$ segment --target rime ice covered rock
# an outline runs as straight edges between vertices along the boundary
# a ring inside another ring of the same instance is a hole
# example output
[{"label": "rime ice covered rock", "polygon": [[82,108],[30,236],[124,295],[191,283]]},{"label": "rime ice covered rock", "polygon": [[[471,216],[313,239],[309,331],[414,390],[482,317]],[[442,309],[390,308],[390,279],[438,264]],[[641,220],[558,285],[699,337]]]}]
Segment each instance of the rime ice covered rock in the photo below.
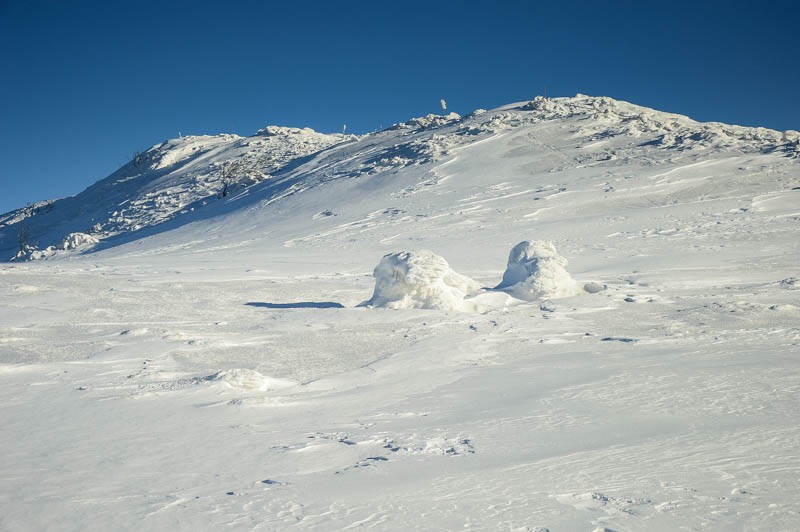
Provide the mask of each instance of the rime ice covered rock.
[{"label": "rime ice covered rock", "polygon": [[464,301],[465,297],[479,292],[481,287],[477,282],[452,270],[445,259],[428,250],[394,252],[384,256],[374,271],[376,281],[373,297],[361,305],[399,309],[407,309],[411,308],[465,311],[471,310],[471,306]]},{"label": "rime ice covered rock", "polygon": [[453,111],[445,115],[428,114],[428,115],[421,117],[416,117],[402,123],[394,125],[391,129],[425,129],[439,127],[460,120],[461,116]]},{"label": "rime ice covered rock", "polygon": [[86,246],[92,246],[98,244],[99,240],[93,236],[85,233],[77,232],[73,232],[64,237],[61,247],[65,250],[75,249]]},{"label": "rime ice covered rock", "polygon": [[578,294],[580,290],[576,282],[565,269],[568,263],[566,259],[558,254],[553,244],[548,241],[523,241],[512,248],[502,282],[494,289],[505,291],[516,298],[529,301],[570,296]]}]

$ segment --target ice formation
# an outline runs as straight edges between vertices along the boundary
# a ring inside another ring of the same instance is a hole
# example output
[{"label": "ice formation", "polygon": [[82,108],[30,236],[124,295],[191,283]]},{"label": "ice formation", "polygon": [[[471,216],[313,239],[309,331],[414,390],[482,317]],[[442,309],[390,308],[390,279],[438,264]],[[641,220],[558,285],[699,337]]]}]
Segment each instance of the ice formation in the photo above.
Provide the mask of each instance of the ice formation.
[{"label": "ice formation", "polygon": [[397,252],[385,255],[373,272],[376,280],[373,297],[362,305],[398,309],[415,308],[466,311],[471,309],[471,305],[464,301],[464,297],[480,292],[481,286],[476,281],[452,270],[444,258],[426,250]]},{"label": "ice formation", "polygon": [[76,249],[85,246],[92,246],[98,244],[99,240],[93,236],[85,233],[77,232],[73,232],[64,237],[62,244],[62,248],[65,250]]},{"label": "ice formation", "polygon": [[565,269],[568,263],[566,259],[558,254],[552,242],[546,241],[523,241],[514,246],[510,252],[507,267],[504,273],[502,281],[495,289],[506,291],[515,298],[530,301],[551,298],[568,297],[577,294],[580,290],[576,282]]}]

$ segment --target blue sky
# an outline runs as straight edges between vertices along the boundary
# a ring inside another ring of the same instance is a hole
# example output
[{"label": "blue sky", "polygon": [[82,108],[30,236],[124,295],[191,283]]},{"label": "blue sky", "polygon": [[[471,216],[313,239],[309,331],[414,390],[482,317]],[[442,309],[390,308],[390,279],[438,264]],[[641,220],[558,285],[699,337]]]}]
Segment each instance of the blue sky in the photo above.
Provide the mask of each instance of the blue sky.
[{"label": "blue sky", "polygon": [[507,1],[481,2],[403,2],[121,1],[92,2],[0,0],[0,213],[35,201],[75,194],[114,171],[137,151],[178,135],[229,132],[247,135],[268,124],[307,126],[322,131],[339,131],[345,122],[349,132],[362,133],[438,110],[440,97],[447,99],[449,110],[464,112],[532,98],[546,87],[552,96],[605,95],[699,119],[784,129],[800,129],[800,57],[797,32],[800,9],[788,1],[759,2]]}]

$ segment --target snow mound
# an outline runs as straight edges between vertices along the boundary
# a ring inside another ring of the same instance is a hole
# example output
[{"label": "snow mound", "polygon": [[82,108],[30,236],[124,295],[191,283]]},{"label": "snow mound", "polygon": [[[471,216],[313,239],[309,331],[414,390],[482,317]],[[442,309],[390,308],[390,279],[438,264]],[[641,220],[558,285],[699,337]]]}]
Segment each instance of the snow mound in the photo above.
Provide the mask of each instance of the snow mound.
[{"label": "snow mound", "polygon": [[528,301],[572,296],[577,294],[580,290],[576,282],[565,269],[568,263],[566,258],[558,254],[552,242],[546,241],[523,241],[512,248],[502,282],[495,289],[504,291],[516,298]]},{"label": "snow mound", "polygon": [[43,260],[53,256],[60,250],[54,246],[49,246],[41,251],[37,246],[25,245],[23,249],[17,252],[14,256],[9,259],[12,261],[24,261]]},{"label": "snow mound", "polygon": [[65,250],[69,250],[87,246],[92,246],[98,244],[99,240],[91,235],[79,232],[73,232],[64,237],[61,247]]},{"label": "snow mound", "polygon": [[256,371],[242,368],[235,368],[233,369],[220,371],[207,377],[206,380],[223,382],[232,388],[243,390],[268,391],[287,388],[296,385],[296,382],[288,379],[280,379],[265,376]]},{"label": "snow mound", "polygon": [[376,282],[372,298],[361,305],[398,309],[432,309],[462,311],[472,310],[472,306],[463,299],[480,291],[480,285],[475,280],[454,272],[444,258],[426,250],[404,251],[385,255],[373,272]]}]

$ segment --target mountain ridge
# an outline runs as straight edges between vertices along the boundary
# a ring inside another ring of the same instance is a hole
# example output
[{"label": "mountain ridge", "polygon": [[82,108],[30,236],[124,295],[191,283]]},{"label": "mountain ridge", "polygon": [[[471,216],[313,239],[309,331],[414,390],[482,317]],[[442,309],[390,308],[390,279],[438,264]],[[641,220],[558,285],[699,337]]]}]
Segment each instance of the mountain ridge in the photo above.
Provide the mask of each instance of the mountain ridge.
[{"label": "mountain ridge", "polygon": [[[305,129],[269,125],[248,138],[230,134],[191,136],[168,140],[137,154],[127,164],[75,196],[38,203],[0,216],[0,259],[38,259],[110,247],[115,240],[127,241],[168,222],[196,220],[200,211],[211,212],[208,205],[221,201],[231,204],[234,198],[251,195],[269,204],[291,194],[338,179],[356,179],[366,177],[384,182],[387,176],[431,166],[459,150],[506,131],[530,127],[532,137],[539,124],[556,121],[574,124],[572,135],[580,141],[569,152],[600,151],[615,138],[628,139],[624,146],[606,149],[608,160],[637,157],[637,150],[642,153],[727,152],[746,154],[776,154],[794,158],[800,156],[800,133],[695,121],[685,116],[663,112],[609,98],[579,95],[569,98],[542,98],[509,104],[489,111],[479,109],[463,117],[456,114],[422,116],[367,135],[324,134]],[[413,184],[408,192],[436,181],[435,177],[418,175],[419,186]],[[553,151],[544,144],[533,141],[528,148]],[[326,208],[313,215],[324,219]],[[597,152],[588,157],[596,164]]]}]

